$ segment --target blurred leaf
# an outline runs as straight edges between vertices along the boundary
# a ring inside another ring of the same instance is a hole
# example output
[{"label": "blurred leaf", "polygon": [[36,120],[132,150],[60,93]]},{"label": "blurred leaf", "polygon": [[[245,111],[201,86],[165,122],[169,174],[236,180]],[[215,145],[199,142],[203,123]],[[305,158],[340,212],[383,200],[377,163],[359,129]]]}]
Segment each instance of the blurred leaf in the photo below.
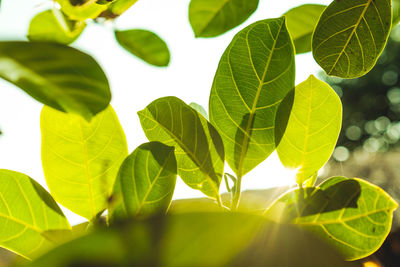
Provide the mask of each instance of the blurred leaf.
[{"label": "blurred leaf", "polygon": [[386,44],[390,31],[392,18],[390,1],[386,0],[355,0],[351,1],[333,1],[325,10],[322,14],[316,27],[313,35],[312,46],[313,55],[318,64],[325,70],[328,75],[338,76],[344,78],[355,78],[363,75],[370,71],[376,62]]},{"label": "blurred leaf", "polygon": [[136,29],[131,29],[133,30],[115,31],[115,35],[116,39],[121,46],[129,52],[143,60],[148,63],[157,66],[168,66],[170,59],[170,53],[167,44],[158,36],[154,33],[146,30]]},{"label": "blurred leaf", "polygon": [[239,179],[268,157],[275,150],[274,133],[276,111],[280,103],[285,96],[294,86],[295,73],[294,50],[289,34],[286,28],[284,18],[259,21],[245,28],[236,35],[222,56],[216,73],[211,91],[209,107],[210,120],[222,136],[225,148],[227,162]]},{"label": "blurred leaf", "polygon": [[[284,187],[273,188],[261,190],[247,190],[242,192],[238,208],[238,212],[260,214],[260,215],[264,213],[267,207],[269,207],[273,202],[275,200],[290,189],[289,185]],[[183,199],[173,200],[170,207],[168,211],[169,214],[182,213],[205,212],[220,212],[225,210],[218,206],[216,202],[210,199],[206,198],[193,198],[191,199]],[[231,197],[229,193],[225,193],[221,195],[224,206],[230,206]]]},{"label": "blurred leaf", "polygon": [[207,113],[207,112],[204,107],[199,104],[195,103],[196,102],[192,102],[188,105],[191,107],[201,114],[202,115],[208,120],[209,118],[208,114]]},{"label": "blurred leaf", "polygon": [[291,36],[295,46],[296,54],[305,53],[311,51],[311,40],[312,34],[320,16],[322,12],[326,7],[325,5],[313,4],[305,4],[291,9],[284,14],[286,16],[287,28]]},{"label": "blurred leaf", "polygon": [[112,218],[119,219],[135,216],[147,216],[158,213],[165,213],[170,205],[176,183],[177,165],[174,153],[174,147],[170,147],[158,142],[151,142],[140,145],[129,157],[127,157],[121,166],[115,183],[113,195],[116,199],[115,206],[110,210]]},{"label": "blurred leaf", "polygon": [[28,266],[145,266],[254,266],[307,267],[314,266],[335,267],[360,266],[359,263],[343,261],[339,255],[328,246],[307,233],[289,225],[280,225],[271,223],[259,216],[235,213],[193,213],[159,217],[144,221],[138,221],[117,225],[106,230],[98,231],[64,245],[45,255]]},{"label": "blurred leaf", "polygon": [[353,260],[365,257],[376,251],[381,245],[390,231],[392,220],[392,213],[397,207],[397,203],[385,192],[380,188],[365,181],[357,178],[334,177],[327,180],[317,187],[313,188],[297,189],[289,192],[276,201],[269,209],[266,214],[268,218],[282,222],[290,222],[300,226],[314,233],[343,253],[347,260]]},{"label": "blurred leaf", "polygon": [[143,110],[138,112],[142,127],[147,137],[151,141],[159,141],[171,146],[175,146],[175,152],[179,175],[186,184],[195,189],[201,190],[207,196],[219,199],[219,187],[222,177],[224,166],[224,151],[221,138],[213,126],[202,116],[196,111],[179,99],[175,97],[164,97],[154,101]]},{"label": "blurred leaf", "polygon": [[116,0],[109,6],[109,10],[114,16],[118,16],[122,14],[138,1],[139,0]]},{"label": "blurred leaf", "polygon": [[107,78],[101,68],[93,58],[88,55],[73,48],[60,44],[44,42],[0,42],[0,77],[12,83],[20,88],[37,100],[49,106],[61,111],[78,114],[88,120],[94,115],[103,110],[107,107],[111,99],[111,94]]},{"label": "blurred leaf", "polygon": [[46,190],[31,178],[21,173],[2,169],[0,172],[0,178],[1,182],[0,191],[0,246],[10,250],[28,258],[36,257],[55,245],[42,235],[45,231],[65,229],[67,232],[70,227],[69,223],[61,210],[57,204]]},{"label": "blurred leaf", "polygon": [[104,111],[92,119],[90,123],[77,116],[60,112],[45,106],[42,111],[41,116],[42,150],[42,164],[47,184],[54,198],[64,206],[74,212],[90,220],[106,208],[118,170],[122,162],[128,154],[125,135],[114,111],[110,106]]},{"label": "blurred leaf", "polygon": [[29,28],[28,36],[27,36],[30,41],[48,41],[60,43],[65,44],[69,44],[75,41],[80,35],[84,29],[86,25],[86,23],[82,21],[74,21],[70,20],[60,11],[56,9],[50,9],[42,12],[38,14],[31,20]]},{"label": "blurred leaf", "polygon": [[311,75],[307,80],[296,86],[293,92],[289,93],[281,103],[278,109],[275,124],[275,139],[278,155],[283,165],[289,168],[297,169],[296,180],[298,184],[302,184],[328,161],[334,149],[341,129],[342,111],[342,107],[340,99],[335,92],[330,86]]},{"label": "blurred leaf", "polygon": [[400,19],[400,0],[392,0],[392,22],[393,26],[397,25]]},{"label": "blurred leaf", "polygon": [[196,37],[214,37],[220,35],[244,22],[257,8],[259,0],[191,0],[189,7],[189,20]]},{"label": "blurred leaf", "polygon": [[93,19],[97,17],[104,11],[108,8],[109,4],[101,4],[95,3],[99,0],[56,0],[60,5],[62,10],[70,19],[75,20],[80,20],[82,21],[88,19]]}]

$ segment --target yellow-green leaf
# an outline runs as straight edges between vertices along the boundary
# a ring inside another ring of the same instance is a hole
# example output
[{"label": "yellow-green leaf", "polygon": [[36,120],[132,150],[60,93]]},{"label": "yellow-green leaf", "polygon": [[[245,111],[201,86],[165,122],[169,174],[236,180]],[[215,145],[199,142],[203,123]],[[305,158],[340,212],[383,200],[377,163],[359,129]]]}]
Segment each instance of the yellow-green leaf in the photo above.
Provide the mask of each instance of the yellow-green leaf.
[{"label": "yellow-green leaf", "polygon": [[189,7],[189,20],[196,37],[214,37],[220,35],[244,22],[257,8],[259,0],[191,0]]},{"label": "yellow-green leaf", "polygon": [[195,110],[181,100],[175,97],[164,97],[154,101],[143,110],[138,112],[142,127],[147,137],[151,141],[159,141],[170,146],[175,146],[175,152],[178,169],[178,173],[185,183],[191,187],[200,190],[208,196],[219,199],[219,187],[222,177],[224,166],[224,151],[221,138],[213,126],[201,115]]},{"label": "yellow-green leaf", "polygon": [[44,237],[43,233],[52,230],[68,230],[71,228],[65,216],[57,204],[46,190],[31,178],[21,173],[2,169],[0,172],[0,246],[12,251],[27,258],[33,258],[52,248],[55,244],[48,239]]},{"label": "yellow-green leaf", "polygon": [[266,214],[268,218],[282,222],[286,222],[293,223],[306,229],[314,233],[330,244],[335,247],[345,256],[347,260],[353,260],[365,257],[376,251],[381,245],[389,233],[391,228],[393,212],[398,206],[396,202],[385,192],[380,188],[363,180],[355,178],[333,177],[324,182],[316,188],[306,188],[293,190],[284,195],[275,202],[269,209]]},{"label": "yellow-green leaf", "polygon": [[342,107],[340,99],[333,89],[327,84],[319,80],[312,75],[308,79],[295,87],[294,91],[290,92],[282,102],[278,110],[275,123],[275,137],[278,155],[283,165],[289,168],[297,169],[296,179],[298,184],[303,184],[306,180],[320,169],[329,159],[334,149],[341,129],[342,113]]},{"label": "yellow-green leaf", "polygon": [[117,219],[122,219],[127,217],[136,216],[144,217],[158,213],[165,213],[170,205],[176,183],[177,165],[174,153],[174,147],[170,147],[158,142],[151,142],[140,145],[129,157],[127,157],[121,166],[114,187],[113,196],[115,202],[110,211],[112,218]]},{"label": "yellow-green leaf", "polygon": [[291,36],[295,46],[296,54],[305,53],[311,51],[311,40],[312,34],[320,16],[326,6],[317,4],[305,4],[291,9],[284,14],[286,16],[287,24],[287,28]]},{"label": "yellow-green leaf", "polygon": [[312,42],[312,47],[313,55],[318,64],[325,70],[328,75],[338,76],[344,78],[355,78],[364,75],[372,69],[386,44],[390,32],[392,21],[391,0],[358,0],[342,1],[334,1],[325,9],[320,18],[314,32]]},{"label": "yellow-green leaf", "polygon": [[75,41],[80,35],[84,29],[86,25],[86,23],[82,21],[75,21],[69,20],[60,10],[54,9],[50,9],[42,12],[36,15],[31,21],[29,26],[28,39],[32,41],[48,41],[60,43],[65,44],[69,44]]},{"label": "yellow-green leaf", "polygon": [[56,0],[60,5],[63,12],[71,19],[76,20],[80,20],[93,19],[97,17],[104,11],[108,8],[109,4],[98,4],[97,1],[99,0]]},{"label": "yellow-green leaf", "polygon": [[138,1],[139,0],[117,0],[110,4],[108,11],[113,15],[111,16],[118,16],[122,14]]},{"label": "yellow-green leaf", "polygon": [[42,163],[46,181],[51,193],[57,201],[70,210],[88,219],[92,219],[99,213],[106,209],[119,168],[122,162],[128,154],[125,135],[114,111],[110,106],[105,110],[92,119],[90,123],[75,115],[60,112],[45,106],[42,111],[41,116],[42,150]]},{"label": "yellow-green leaf", "polygon": [[65,45],[55,43],[43,42],[0,42],[0,77],[12,83],[20,88],[37,100],[56,109],[66,112],[78,114],[88,120],[93,116],[107,107],[111,99],[111,94],[107,78],[101,68],[92,57],[78,50]]},{"label": "yellow-green leaf", "polygon": [[285,24],[284,17],[275,19],[270,19],[257,22],[245,28],[236,35],[222,56],[216,73],[211,91],[209,104],[210,120],[223,138],[227,161],[232,170],[236,173],[237,177],[241,177],[267,158],[275,149],[274,135],[275,119],[276,112],[280,102],[294,86],[295,71],[294,48]]},{"label": "yellow-green leaf", "polygon": [[131,29],[133,30],[115,31],[115,35],[116,39],[121,46],[129,52],[143,60],[148,63],[157,66],[168,66],[170,59],[170,53],[167,45],[159,36],[152,32],[146,30],[138,29]]}]

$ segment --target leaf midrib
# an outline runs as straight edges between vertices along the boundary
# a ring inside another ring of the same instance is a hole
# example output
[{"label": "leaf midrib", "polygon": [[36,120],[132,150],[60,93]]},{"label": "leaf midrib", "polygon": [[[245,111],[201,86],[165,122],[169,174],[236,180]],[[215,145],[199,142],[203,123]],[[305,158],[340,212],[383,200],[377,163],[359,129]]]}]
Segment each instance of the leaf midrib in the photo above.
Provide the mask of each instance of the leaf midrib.
[{"label": "leaf midrib", "polygon": [[[372,1],[373,0],[368,0],[367,4],[365,4],[365,7],[359,17],[356,23],[346,42],[331,68],[328,73],[329,74],[331,74],[336,65],[343,54],[353,36],[356,32],[357,28],[358,28],[361,21],[364,17],[364,15],[369,7]],[[359,48],[362,50],[362,47]]]},{"label": "leaf midrib", "polygon": [[[256,95],[254,99],[252,107],[250,111],[248,122],[246,127],[245,132],[244,138],[242,143],[242,147],[240,159],[238,165],[238,178],[243,176],[243,168],[244,158],[247,152],[247,148],[249,141],[250,130],[255,113],[258,102],[259,97],[261,93],[261,90],[264,84],[264,80],[269,69],[269,67],[277,42],[278,38],[280,34],[284,23],[281,23],[279,30],[278,30],[276,35],[272,46],[270,50],[270,54],[267,61],[266,66],[264,70],[262,78],[259,81],[259,85],[257,89]],[[246,40],[248,40],[248,38],[246,35]]]}]

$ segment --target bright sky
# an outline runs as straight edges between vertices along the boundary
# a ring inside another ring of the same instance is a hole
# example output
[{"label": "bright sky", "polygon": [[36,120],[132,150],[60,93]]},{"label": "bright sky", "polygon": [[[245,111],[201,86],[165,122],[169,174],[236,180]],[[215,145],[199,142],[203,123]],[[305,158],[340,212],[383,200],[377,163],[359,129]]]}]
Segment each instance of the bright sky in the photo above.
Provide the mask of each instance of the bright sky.
[{"label": "bright sky", "polygon": [[[142,130],[136,113],[157,98],[165,96],[177,96],[187,103],[197,102],[207,109],[210,90],[213,79],[220,57],[232,38],[240,29],[258,20],[278,17],[292,7],[306,3],[330,4],[331,0],[281,0],[277,1],[261,0],[256,12],[242,25],[217,38],[195,39],[188,20],[188,8],[189,0],[140,0],[113,24],[102,26],[91,23],[73,46],[91,54],[103,68],[109,79],[113,95],[112,104],[118,115],[127,137],[130,152],[147,140]],[[39,117],[42,105],[31,98],[18,88],[0,79],[0,129],[4,132],[0,139],[0,168],[8,169],[25,173],[47,188],[41,166]],[[171,53],[171,62],[168,68],[158,68],[150,66],[124,51],[115,41],[112,28],[121,29],[144,28],[156,33],[166,41]],[[52,6],[53,2],[49,0],[2,0],[0,12],[0,40],[25,40],[30,19],[37,13]],[[294,172],[283,167],[275,153],[243,178],[242,189],[266,188],[294,183]],[[302,82],[311,74],[315,74],[320,70],[310,54],[296,56],[296,84]],[[191,189],[178,179],[174,198],[203,197],[201,193]],[[79,217],[64,209],[72,224],[81,221]],[[225,188],[221,183],[222,192]]]}]

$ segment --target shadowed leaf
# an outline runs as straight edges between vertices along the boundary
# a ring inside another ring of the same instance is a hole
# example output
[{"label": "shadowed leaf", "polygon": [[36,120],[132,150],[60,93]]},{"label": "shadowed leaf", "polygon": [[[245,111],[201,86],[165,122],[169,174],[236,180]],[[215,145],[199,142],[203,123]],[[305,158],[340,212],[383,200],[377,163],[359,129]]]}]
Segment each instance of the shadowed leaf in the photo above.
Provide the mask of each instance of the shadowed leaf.
[{"label": "shadowed leaf", "polygon": [[278,109],[276,118],[275,137],[278,155],[283,165],[289,168],[297,169],[296,179],[298,184],[303,184],[306,180],[320,169],[329,159],[334,149],[341,129],[342,113],[342,107],[340,99],[333,89],[327,84],[319,80],[312,75],[307,80],[296,86],[293,93],[289,93]]},{"label": "shadowed leaf", "polygon": [[176,182],[177,166],[173,148],[165,145],[159,142],[151,142],[140,145],[129,157],[127,157],[121,166],[115,183],[113,195],[116,199],[116,203],[110,211],[112,219],[122,219],[127,217],[136,216],[144,217],[158,213],[165,213],[170,205]]},{"label": "shadowed leaf", "polygon": [[236,35],[222,56],[216,73],[211,91],[209,104],[210,120],[219,132],[224,142],[227,161],[232,170],[236,173],[237,177],[241,177],[267,158],[275,149],[274,135],[275,117],[279,104],[288,92],[294,88],[295,69],[293,45],[286,27],[284,18],[259,21],[245,28]]},{"label": "shadowed leaf", "polygon": [[159,141],[170,146],[175,146],[175,152],[179,175],[187,185],[195,189],[201,190],[207,196],[219,199],[219,187],[222,177],[224,165],[224,151],[221,138],[218,133],[214,128],[205,118],[192,108],[181,100],[175,97],[164,97],[154,101],[143,110],[138,112],[142,127],[147,137],[151,141]]},{"label": "shadowed leaf", "polygon": [[60,208],[47,191],[31,178],[21,173],[2,169],[0,173],[0,246],[10,250],[28,258],[32,258],[41,254],[55,245],[51,240],[44,237],[42,233],[52,230],[59,230],[63,229],[68,232],[71,227]]},{"label": "shadowed leaf", "polygon": [[334,177],[327,180],[317,187],[313,188],[296,189],[284,195],[273,204],[269,209],[266,214],[269,219],[292,223],[302,227],[314,233],[341,251],[347,260],[353,260],[365,257],[376,251],[381,245],[390,231],[392,220],[392,213],[397,207],[397,203],[386,193],[380,188],[360,179],[354,178]]}]

